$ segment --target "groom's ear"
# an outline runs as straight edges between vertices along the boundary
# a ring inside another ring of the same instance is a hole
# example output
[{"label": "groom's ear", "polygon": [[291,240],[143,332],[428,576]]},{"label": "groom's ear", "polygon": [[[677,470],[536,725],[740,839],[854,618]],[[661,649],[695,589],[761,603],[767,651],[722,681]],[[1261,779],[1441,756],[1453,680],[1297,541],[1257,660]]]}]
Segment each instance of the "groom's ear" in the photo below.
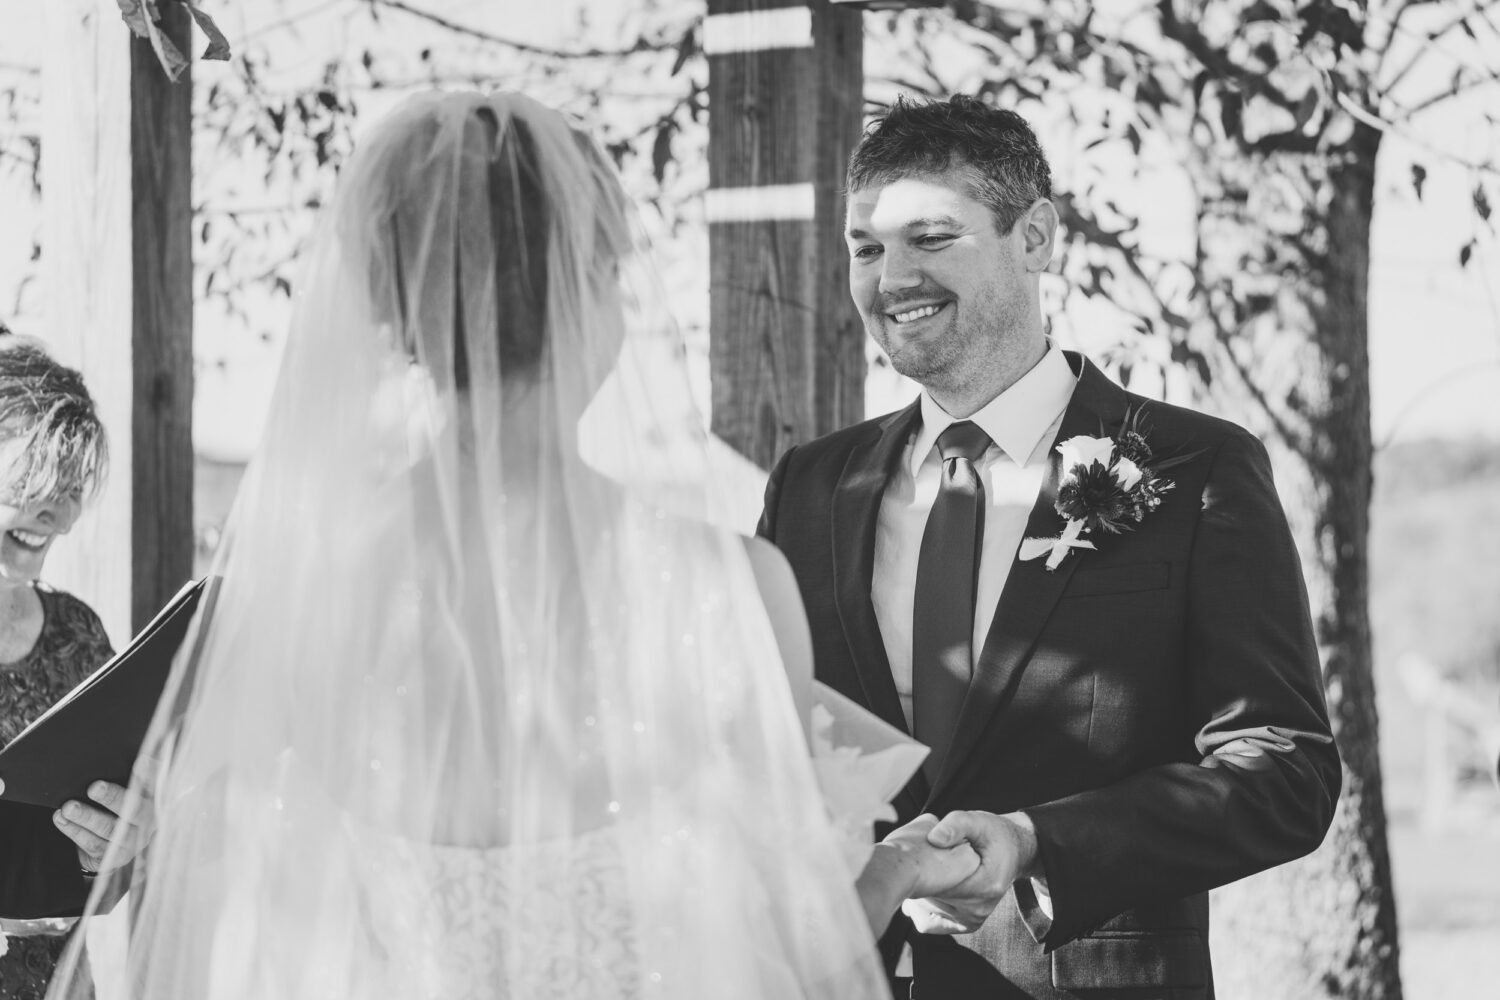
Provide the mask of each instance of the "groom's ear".
[{"label": "groom's ear", "polygon": [[1021,230],[1026,268],[1029,273],[1041,273],[1049,264],[1055,249],[1060,217],[1055,205],[1048,199],[1043,198],[1036,201],[1016,223]]}]

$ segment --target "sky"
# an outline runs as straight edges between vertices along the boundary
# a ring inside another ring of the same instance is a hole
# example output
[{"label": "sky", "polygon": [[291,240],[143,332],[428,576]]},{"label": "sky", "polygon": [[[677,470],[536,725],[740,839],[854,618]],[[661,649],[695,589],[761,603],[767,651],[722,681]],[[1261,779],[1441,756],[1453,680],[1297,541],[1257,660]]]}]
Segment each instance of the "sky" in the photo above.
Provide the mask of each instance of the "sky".
[{"label": "sky", "polygon": [[[1458,250],[1474,233],[1470,174],[1447,160],[1496,158],[1495,133],[1468,127],[1479,107],[1473,102],[1426,115],[1405,135],[1386,135],[1380,163],[1370,285],[1370,342],[1373,426],[1377,443],[1437,436],[1500,438],[1500,298],[1500,246],[1491,234],[1480,238],[1467,268],[1458,268]],[[254,336],[218,335],[201,351],[195,409],[195,436],[201,452],[229,458],[247,454],[254,444],[278,360],[277,349]],[[607,42],[622,6],[613,0],[550,0],[545,4],[460,0],[424,0],[423,8],[524,41],[556,45],[577,41],[580,11],[591,16],[594,42]],[[317,10],[337,10],[337,0],[290,0],[285,4],[206,0],[203,4],[235,43],[289,14],[314,13],[297,27],[310,60],[326,58],[318,32],[327,33],[329,47],[347,43]],[[7,289],[30,250],[29,230],[39,222],[35,207],[26,203],[23,180],[13,170],[0,172],[0,289]],[[0,78],[37,65],[42,35],[40,6],[7,4],[6,31],[0,34]],[[913,387],[886,371],[873,374],[867,390],[870,412],[881,412],[909,400]],[[1143,224],[1146,237],[1169,240],[1183,236],[1180,214],[1171,211],[1170,179],[1162,179],[1159,213],[1149,214]],[[1442,53],[1430,71],[1440,77],[1460,62],[1500,67],[1499,43]],[[679,306],[688,327],[706,306],[707,263],[703,264],[700,287],[684,290]],[[1430,171],[1420,203],[1411,191],[1410,163],[1419,161]],[[222,334],[227,317],[199,312],[198,327]],[[419,31],[399,14],[386,14],[386,30]],[[44,316],[17,325],[45,337]],[[657,247],[666,256],[696,253],[696,247]],[[203,65],[197,71],[201,86],[222,68]],[[115,9],[114,0],[99,0],[105,12]]]}]

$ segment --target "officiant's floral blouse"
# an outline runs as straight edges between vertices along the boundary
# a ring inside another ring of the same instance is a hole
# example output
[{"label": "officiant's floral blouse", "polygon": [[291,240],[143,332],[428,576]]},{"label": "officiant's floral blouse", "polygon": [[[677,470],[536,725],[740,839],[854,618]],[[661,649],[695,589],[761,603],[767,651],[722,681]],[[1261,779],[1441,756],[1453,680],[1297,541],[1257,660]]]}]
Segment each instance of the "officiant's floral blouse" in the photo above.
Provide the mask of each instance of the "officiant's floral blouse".
[{"label": "officiant's floral blouse", "polygon": [[43,606],[44,622],[40,635],[30,652],[18,661],[0,664],[0,743],[8,743],[32,721],[84,679],[112,655],[112,649],[99,618],[87,604],[68,593],[38,586],[36,590]]},{"label": "officiant's floral blouse", "polygon": [[[68,593],[37,585],[36,591],[42,602],[44,618],[41,633],[30,651],[21,659],[0,665],[0,743],[6,743],[114,654],[99,617],[87,604]],[[72,920],[0,920],[0,1000],[43,997],[52,971],[67,939],[60,933],[70,927]]]}]

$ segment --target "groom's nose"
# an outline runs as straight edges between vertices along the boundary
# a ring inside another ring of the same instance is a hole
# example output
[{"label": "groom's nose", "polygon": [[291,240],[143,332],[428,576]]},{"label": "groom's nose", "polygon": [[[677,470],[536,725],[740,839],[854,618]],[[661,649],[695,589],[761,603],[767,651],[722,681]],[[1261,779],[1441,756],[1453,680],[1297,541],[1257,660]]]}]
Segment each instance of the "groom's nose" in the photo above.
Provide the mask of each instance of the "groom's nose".
[{"label": "groom's nose", "polygon": [[925,277],[914,254],[897,249],[889,251],[882,257],[879,290],[883,293],[888,293],[904,291],[922,285]]}]

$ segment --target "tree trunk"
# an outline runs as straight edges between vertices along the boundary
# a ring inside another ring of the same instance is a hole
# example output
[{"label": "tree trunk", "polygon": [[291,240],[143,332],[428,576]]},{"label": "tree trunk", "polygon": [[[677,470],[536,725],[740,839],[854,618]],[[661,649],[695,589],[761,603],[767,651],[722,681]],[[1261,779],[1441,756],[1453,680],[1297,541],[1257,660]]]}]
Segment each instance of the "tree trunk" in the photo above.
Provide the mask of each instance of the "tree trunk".
[{"label": "tree trunk", "polygon": [[1328,838],[1314,855],[1219,891],[1214,900],[1215,959],[1222,1000],[1329,998],[1400,1000],[1397,929],[1383,802],[1368,604],[1368,518],[1372,477],[1367,320],[1369,238],[1379,133],[1357,125],[1353,137],[1330,153],[1275,154],[1239,167],[1204,159],[1200,169],[1215,171],[1222,194],[1202,222],[1206,236],[1226,235],[1223,254],[1208,248],[1202,260],[1209,283],[1233,290],[1219,311],[1265,305],[1261,316],[1221,315],[1217,327],[1241,331],[1221,340],[1218,354],[1233,374],[1211,387],[1218,406],[1259,431],[1272,451],[1278,486],[1302,555],[1332,723],[1344,765],[1343,790]]}]

